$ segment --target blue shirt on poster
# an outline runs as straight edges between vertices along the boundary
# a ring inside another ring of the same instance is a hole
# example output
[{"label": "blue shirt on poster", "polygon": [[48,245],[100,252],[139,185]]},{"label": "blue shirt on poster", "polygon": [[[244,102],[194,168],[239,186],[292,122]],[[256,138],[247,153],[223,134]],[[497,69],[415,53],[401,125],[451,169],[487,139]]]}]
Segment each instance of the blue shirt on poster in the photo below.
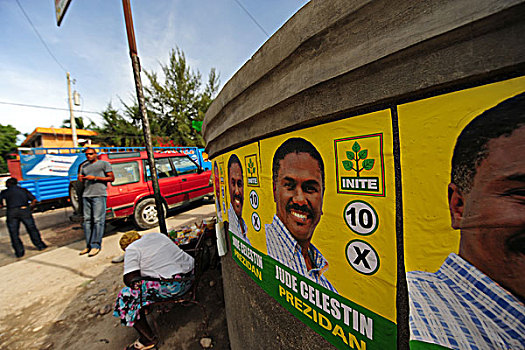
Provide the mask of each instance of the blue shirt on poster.
[{"label": "blue shirt on poster", "polygon": [[247,226],[244,219],[241,216],[240,221],[236,214],[231,204],[230,203],[230,208],[228,210],[229,230],[248,244],[252,245],[251,244],[247,236]]},{"label": "blue shirt on poster", "polygon": [[407,277],[410,300],[410,339],[435,344],[454,349],[524,349],[525,339],[525,306],[522,302],[472,265],[453,252],[447,258],[438,271],[434,273],[415,271],[408,272]]},{"label": "blue shirt on poster", "polygon": [[335,289],[324,275],[328,268],[328,263],[321,253],[311,242],[309,248],[309,253],[315,266],[312,270],[308,270],[301,252],[301,248],[296,240],[287,229],[279,218],[275,215],[271,224],[265,224],[266,235],[267,251],[268,255],[298,273],[304,276],[322,286],[332,291],[338,293]]}]

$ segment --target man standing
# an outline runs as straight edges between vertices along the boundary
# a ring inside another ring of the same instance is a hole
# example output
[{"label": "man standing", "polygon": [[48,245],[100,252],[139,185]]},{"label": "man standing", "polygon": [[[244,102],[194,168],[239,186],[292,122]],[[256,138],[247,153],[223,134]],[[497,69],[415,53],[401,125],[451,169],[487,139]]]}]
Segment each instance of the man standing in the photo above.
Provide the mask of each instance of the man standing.
[{"label": "man standing", "polygon": [[459,255],[451,253],[436,273],[413,271],[407,274],[410,302],[410,321],[411,339],[457,349],[523,349],[525,341],[525,112],[525,92],[499,104],[473,119],[458,136],[452,159],[451,182],[448,187],[449,206],[453,229],[460,229],[460,240]]},{"label": "man standing", "polygon": [[241,163],[237,155],[233,154],[229,157],[228,166],[228,184],[230,199],[230,206],[228,210],[229,230],[250,245],[250,242],[247,236],[247,225],[242,217],[242,213],[244,198],[244,186],[243,173]]},{"label": "man standing", "polygon": [[95,256],[100,252],[102,239],[104,232],[105,226],[107,187],[107,183],[114,181],[114,174],[111,166],[107,161],[98,161],[96,151],[92,148],[86,148],[85,153],[87,161],[82,167],[80,172],[77,178],[84,183],[84,189],[82,197],[83,206],[84,229],[86,240],[86,248],[78,254],[82,255],[89,253],[88,256]]},{"label": "man standing", "polygon": [[20,220],[24,224],[34,246],[39,250],[47,249],[47,245],[42,241],[40,233],[36,226],[30,209],[35,206],[37,201],[33,194],[26,189],[18,186],[16,178],[9,178],[6,182],[7,189],[0,192],[0,208],[3,208],[3,201],[6,200],[7,212],[7,216],[6,221],[11,241],[12,246],[15,252],[16,257],[21,258],[25,253],[23,244],[19,237]]},{"label": "man standing", "polygon": [[324,275],[328,267],[328,263],[321,253],[311,242],[314,231],[321,218],[325,183],[324,164],[321,156],[315,147],[309,142],[301,138],[291,138],[284,142],[275,152],[272,168],[273,194],[276,205],[276,213],[271,224],[265,225],[266,233],[267,251],[268,255],[295,271],[330,290],[337,292]]}]

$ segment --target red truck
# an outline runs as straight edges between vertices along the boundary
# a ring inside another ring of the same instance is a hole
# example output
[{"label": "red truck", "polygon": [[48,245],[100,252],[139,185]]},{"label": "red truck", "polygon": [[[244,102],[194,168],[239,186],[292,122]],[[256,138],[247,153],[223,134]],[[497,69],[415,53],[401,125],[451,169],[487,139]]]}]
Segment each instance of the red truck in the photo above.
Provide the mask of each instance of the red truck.
[{"label": "red truck", "polygon": [[[115,181],[107,185],[107,207],[106,216],[108,220],[117,218],[130,217],[140,229],[148,229],[158,224],[158,220],[146,151],[137,151],[135,152],[125,152],[100,154],[98,159],[107,161],[111,164],[115,175]],[[205,170],[191,158],[187,155],[178,152],[162,153],[155,152],[154,155],[161,194],[165,206],[164,211],[205,199],[211,199],[213,195],[213,187],[210,170]],[[70,184],[70,200],[73,207],[78,214],[82,214],[82,204],[81,200],[82,184],[73,180]]]}]

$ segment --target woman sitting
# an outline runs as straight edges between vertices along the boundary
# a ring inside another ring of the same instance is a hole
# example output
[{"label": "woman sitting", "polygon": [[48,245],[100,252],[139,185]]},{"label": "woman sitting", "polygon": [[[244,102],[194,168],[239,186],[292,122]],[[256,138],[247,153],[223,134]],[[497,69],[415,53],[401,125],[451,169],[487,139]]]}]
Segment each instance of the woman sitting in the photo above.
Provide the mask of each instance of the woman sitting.
[{"label": "woman sitting", "polygon": [[193,279],[188,277],[193,277],[194,259],[182,250],[165,235],[161,233],[150,233],[142,236],[136,231],[125,232],[120,241],[120,246],[125,251],[124,262],[124,282],[127,286],[122,289],[118,295],[115,306],[113,315],[120,318],[123,325],[128,326],[133,326],[139,334],[139,338],[132,344],[126,349],[153,349],[158,341],[146,319],[144,307],[148,305],[186,293],[191,287]]}]

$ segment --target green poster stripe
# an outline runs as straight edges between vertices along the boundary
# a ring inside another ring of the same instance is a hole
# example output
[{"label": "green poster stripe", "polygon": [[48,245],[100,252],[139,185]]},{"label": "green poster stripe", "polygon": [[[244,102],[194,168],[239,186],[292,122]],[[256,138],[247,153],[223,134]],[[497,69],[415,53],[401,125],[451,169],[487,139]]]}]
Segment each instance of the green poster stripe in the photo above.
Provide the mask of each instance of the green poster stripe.
[{"label": "green poster stripe", "polygon": [[261,286],[263,286],[263,281],[268,280],[268,276],[264,277],[264,259],[265,255],[261,253],[256,249],[248,245],[242,240],[238,238],[230,231],[229,233],[232,250],[232,257],[242,269],[246,271],[251,278]]},{"label": "green poster stripe", "polygon": [[396,347],[397,331],[396,324],[381,316],[339,295],[328,290],[305,277],[300,275],[237,238],[230,233],[233,260],[267,293],[277,301],[293,315],[339,349],[392,349]]},{"label": "green poster stripe", "polygon": [[435,344],[424,342],[414,340],[410,340],[409,345],[411,350],[436,350],[451,349],[446,347],[445,347]]}]

